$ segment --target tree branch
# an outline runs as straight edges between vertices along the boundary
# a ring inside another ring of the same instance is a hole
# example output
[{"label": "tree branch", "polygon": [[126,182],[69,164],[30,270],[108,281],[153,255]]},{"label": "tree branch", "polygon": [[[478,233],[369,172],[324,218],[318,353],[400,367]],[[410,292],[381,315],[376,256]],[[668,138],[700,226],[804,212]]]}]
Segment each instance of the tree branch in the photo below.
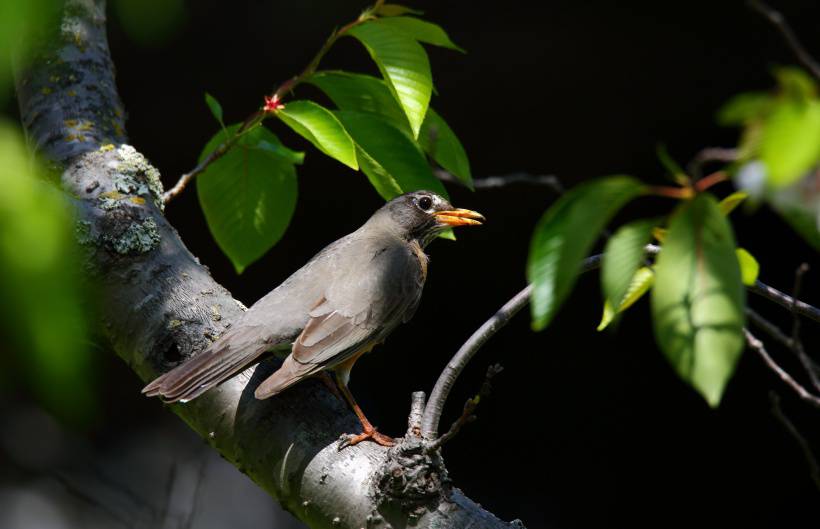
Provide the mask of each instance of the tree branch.
[{"label": "tree branch", "polygon": [[[525,184],[548,187],[554,192],[559,194],[564,192],[563,186],[557,176],[553,175],[532,174],[523,172],[515,172],[506,175],[477,178],[473,180],[473,186],[477,190],[495,189],[515,184]],[[454,175],[443,169],[437,167],[434,171],[435,176],[441,181],[462,184]]]},{"label": "tree branch", "polygon": [[750,291],[764,297],[786,309],[792,312],[809,318],[820,323],[820,309],[786,294],[758,280],[749,289]]},{"label": "tree branch", "polygon": [[[242,314],[242,306],[199,264],[161,213],[163,193],[158,171],[134,148],[126,144],[122,106],[117,95],[105,31],[105,0],[67,0],[55,41],[38,43],[38,53],[28,70],[16,78],[21,114],[27,132],[44,155],[63,167],[62,184],[77,210],[77,237],[87,250],[87,267],[101,294],[100,326],[112,347],[145,381],[205,348]],[[383,478],[388,469],[402,471],[401,445],[391,450],[366,442],[339,452],[336,447],[339,435],[356,427],[356,417],[317,382],[307,381],[270,400],[257,401],[252,389],[279,364],[275,359],[253,367],[192,402],[170,408],[225,457],[278,500],[288,510],[313,528],[355,529],[383,524],[406,525],[409,514],[403,508],[410,505],[416,527],[474,527],[503,528],[509,527],[453,488],[440,483],[419,507],[418,499],[402,497],[402,491],[385,488]],[[416,467],[416,480],[431,475]]]},{"label": "tree branch", "polygon": [[793,437],[800,447],[809,468],[810,476],[816,488],[820,491],[820,466],[810,444],[790,419],[786,416],[781,407],[779,395],[773,391],[770,394],[771,410],[776,419],[781,423],[789,434]]},{"label": "tree branch", "polygon": [[750,332],[745,327],[743,330],[748,346],[757,353],[768,367],[788,386],[803,400],[820,409],[820,397],[813,394],[798,382],[769,355],[765,348],[764,344]]}]

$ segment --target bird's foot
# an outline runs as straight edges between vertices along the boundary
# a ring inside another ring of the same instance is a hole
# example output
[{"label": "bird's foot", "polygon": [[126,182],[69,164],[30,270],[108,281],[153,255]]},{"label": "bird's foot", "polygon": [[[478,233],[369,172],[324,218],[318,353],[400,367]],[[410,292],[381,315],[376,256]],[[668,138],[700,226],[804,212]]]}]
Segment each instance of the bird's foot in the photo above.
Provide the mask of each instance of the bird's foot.
[{"label": "bird's foot", "polygon": [[376,443],[382,446],[391,447],[395,445],[396,441],[392,438],[377,431],[375,427],[371,427],[360,434],[354,435],[355,434],[344,435],[342,440],[339,445],[339,450],[355,445],[363,441],[368,440]]}]

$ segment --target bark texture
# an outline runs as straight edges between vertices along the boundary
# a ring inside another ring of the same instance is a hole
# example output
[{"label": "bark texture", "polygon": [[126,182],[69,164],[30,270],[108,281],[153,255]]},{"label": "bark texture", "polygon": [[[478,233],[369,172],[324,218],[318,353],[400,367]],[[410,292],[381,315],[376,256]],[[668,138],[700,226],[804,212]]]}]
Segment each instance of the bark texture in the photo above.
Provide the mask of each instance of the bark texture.
[{"label": "bark texture", "polygon": [[[36,147],[61,170],[64,190],[77,207],[76,237],[87,249],[87,270],[105,296],[101,325],[114,350],[145,382],[201,350],[224,331],[244,309],[189,252],[162,213],[162,186],[158,172],[126,139],[123,107],[116,90],[114,71],[107,44],[104,0],[68,0],[56,33],[38,44],[36,57],[16,81],[23,124]],[[308,380],[275,398],[257,402],[252,389],[277,366],[273,359],[250,369],[191,403],[170,407],[194,430],[299,518],[314,528],[415,527],[522,527],[520,522],[503,523],[451,486],[439,453],[426,454],[417,424],[399,445],[389,450],[369,442],[338,451],[339,435],[359,431],[355,416],[319,383]]]}]

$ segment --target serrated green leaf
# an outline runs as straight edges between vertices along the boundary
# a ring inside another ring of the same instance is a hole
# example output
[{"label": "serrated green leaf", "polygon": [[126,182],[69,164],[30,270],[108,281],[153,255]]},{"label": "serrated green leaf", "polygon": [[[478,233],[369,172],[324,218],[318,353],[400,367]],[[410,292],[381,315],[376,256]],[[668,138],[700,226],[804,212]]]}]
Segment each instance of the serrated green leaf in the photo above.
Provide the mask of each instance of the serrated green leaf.
[{"label": "serrated green leaf", "polygon": [[529,281],[533,284],[532,307],[533,329],[540,330],[547,326],[573,287],[577,277],[580,263],[589,251],[605,225],[622,206],[645,191],[645,186],[635,179],[627,176],[612,176],[585,183],[568,192],[549,208],[536,226],[531,243],[527,269]]},{"label": "serrated green leaf", "polygon": [[304,100],[291,102],[273,114],[295,131],[313,144],[321,151],[355,170],[359,170],[353,140],[332,112],[318,104],[311,101]]},{"label": "serrated green leaf", "polygon": [[397,100],[408,119],[414,138],[418,136],[422,124],[426,115],[432,92],[432,76],[427,54],[415,39],[386,25],[379,23],[391,19],[382,19],[367,22],[352,28],[347,33],[360,41],[368,51],[380,70],[391,92]]},{"label": "serrated green leaf", "polygon": [[766,92],[748,92],[739,94],[733,97],[722,106],[717,114],[717,121],[719,125],[726,126],[738,126],[746,124],[751,121],[763,118],[773,106],[774,100],[773,96]]},{"label": "serrated green leaf", "polygon": [[373,114],[351,111],[337,111],[336,115],[348,131],[358,146],[357,154],[361,168],[379,194],[387,200],[406,192],[425,189],[447,197],[447,193],[442,184],[433,174],[418,146],[406,135],[385,119]]},{"label": "serrated green leaf", "polygon": [[[367,75],[333,71],[314,74],[308,81],[322,90],[340,109],[374,113],[385,117],[399,129],[411,135],[407,118],[392,95],[383,80]],[[472,189],[472,179],[469,162],[465,151],[460,141],[444,119],[434,109],[429,108],[418,137],[418,142],[425,152],[442,167],[457,177],[463,183]]]},{"label": "serrated green leaf", "polygon": [[745,200],[748,198],[749,194],[742,191],[738,191],[731,194],[720,201],[719,206],[720,210],[724,215],[728,215],[735,209]]},{"label": "serrated green leaf", "polygon": [[620,306],[632,282],[636,271],[644,260],[644,247],[650,240],[652,236],[652,231],[658,221],[654,219],[642,219],[627,224],[618,229],[606,244],[602,260],[601,277],[602,291],[605,299],[614,307]]},{"label": "serrated green leaf", "polygon": [[735,243],[731,227],[712,196],[704,193],[681,205],[671,218],[668,232],[655,266],[656,277],[651,299],[654,331],[659,346],[679,375],[699,392],[712,407],[717,406],[743,349],[743,336],[745,291],[741,279],[740,268],[734,251]]},{"label": "serrated green leaf", "polygon": [[221,105],[216,98],[206,92],[204,96],[206,103],[210,110],[214,118],[215,118],[222,128],[226,128],[223,121],[223,110]]},{"label": "serrated green leaf", "polygon": [[464,53],[466,52],[454,43],[440,26],[414,17],[397,16],[379,20],[378,23],[384,25],[401,32],[421,42],[450,49]]},{"label": "serrated green leaf", "polygon": [[743,284],[750,286],[754,285],[758,278],[760,266],[758,262],[746,249],[739,247],[735,250],[739,265]]},{"label": "serrated green leaf", "polygon": [[817,164],[820,158],[820,101],[814,100],[803,102],[787,100],[779,103],[766,121],[759,149],[759,155],[767,169],[767,182],[774,187],[784,187],[800,179],[806,172]]},{"label": "serrated green leaf", "polygon": [[[617,311],[617,313],[621,313],[629,308],[636,302],[651,288],[654,283],[655,274],[653,270],[647,267],[640,267],[635,273],[631,279],[630,283]],[[612,321],[616,315],[609,300],[605,300],[602,318],[597,328],[598,332],[604,330]]]},{"label": "serrated green leaf", "polygon": [[400,16],[406,14],[423,15],[425,12],[402,5],[396,4],[383,4],[374,12],[377,14],[385,17]]},{"label": "serrated green leaf", "polygon": [[[291,160],[269,147],[281,145],[277,137],[264,127],[258,126],[244,134],[228,152],[208,166],[196,180],[197,192],[209,229],[220,248],[232,262],[237,272],[241,274],[247,266],[266,253],[284,234],[295,208],[297,197],[297,182],[295,168]],[[200,161],[236,132],[240,125],[234,125],[217,134],[208,142],[200,156]]]}]

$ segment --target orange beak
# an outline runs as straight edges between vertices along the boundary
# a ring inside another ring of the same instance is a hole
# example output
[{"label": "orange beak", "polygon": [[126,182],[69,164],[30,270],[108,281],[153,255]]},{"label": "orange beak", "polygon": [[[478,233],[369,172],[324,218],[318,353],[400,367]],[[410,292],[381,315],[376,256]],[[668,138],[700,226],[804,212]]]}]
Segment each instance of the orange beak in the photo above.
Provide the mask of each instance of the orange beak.
[{"label": "orange beak", "polygon": [[469,225],[481,225],[485,219],[484,216],[477,212],[465,209],[454,209],[435,212],[434,215],[438,223],[444,225],[453,227]]}]

